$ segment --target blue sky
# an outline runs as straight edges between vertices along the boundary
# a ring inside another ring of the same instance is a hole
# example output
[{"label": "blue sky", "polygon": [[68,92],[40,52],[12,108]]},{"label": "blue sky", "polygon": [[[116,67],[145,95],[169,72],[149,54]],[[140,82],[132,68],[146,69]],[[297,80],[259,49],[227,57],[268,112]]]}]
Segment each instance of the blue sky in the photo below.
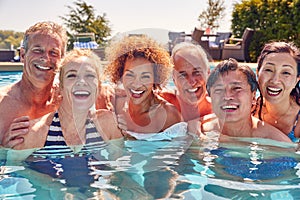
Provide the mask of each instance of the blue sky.
[{"label": "blue sky", "polygon": [[[96,10],[96,15],[101,15],[105,12],[107,18],[110,22],[112,30],[112,34],[120,33],[137,29],[148,28],[154,28],[165,29],[175,31],[184,31],[189,34],[195,26],[199,26],[197,19],[199,15],[207,6],[207,0],[152,0],[148,1],[136,0],[86,0],[84,1],[93,6]],[[68,14],[67,4],[73,7],[74,0],[0,0],[0,30],[5,30],[24,31],[30,26],[39,21],[51,20],[62,24],[62,22],[59,17]],[[220,29],[225,31],[230,30],[230,22],[232,7],[233,3],[239,0],[225,0],[226,14],[220,23],[221,25]]]}]

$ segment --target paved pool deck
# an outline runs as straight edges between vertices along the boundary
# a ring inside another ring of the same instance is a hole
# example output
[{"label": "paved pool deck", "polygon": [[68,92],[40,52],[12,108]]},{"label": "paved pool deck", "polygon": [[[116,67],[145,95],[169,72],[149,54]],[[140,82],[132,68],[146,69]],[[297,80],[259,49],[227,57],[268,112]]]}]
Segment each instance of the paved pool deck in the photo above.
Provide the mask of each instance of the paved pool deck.
[{"label": "paved pool deck", "polygon": [[19,62],[0,62],[0,72],[7,71],[22,71],[23,69],[23,63]]}]

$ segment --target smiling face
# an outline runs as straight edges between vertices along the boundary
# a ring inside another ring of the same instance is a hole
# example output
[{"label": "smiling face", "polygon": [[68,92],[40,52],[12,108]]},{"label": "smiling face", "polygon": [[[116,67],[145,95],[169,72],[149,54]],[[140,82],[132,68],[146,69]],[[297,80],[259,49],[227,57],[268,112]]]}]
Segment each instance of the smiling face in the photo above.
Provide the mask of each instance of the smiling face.
[{"label": "smiling face", "polygon": [[295,86],[299,78],[297,78],[297,64],[294,58],[288,53],[271,53],[266,56],[258,73],[258,80],[260,89],[264,98],[271,103],[278,103],[282,101],[290,99],[290,94],[292,90]]},{"label": "smiling face", "polygon": [[152,93],[154,81],[154,78],[153,63],[144,58],[134,58],[132,59],[128,59],[125,63],[124,69],[124,73],[122,79],[126,94],[134,104],[139,104],[144,101],[148,99],[148,98]]},{"label": "smiling face", "polygon": [[24,64],[24,74],[27,78],[34,86],[39,87],[43,87],[46,85],[51,84],[53,80],[55,75],[55,71],[57,70],[59,61],[60,61],[62,54],[61,50],[63,45],[61,39],[56,35],[48,35],[37,33],[30,36],[28,43],[28,48],[26,53],[24,49],[21,49],[21,58]]},{"label": "smiling face", "polygon": [[212,86],[210,90],[210,96],[211,96],[213,112],[217,115],[217,117],[226,122],[236,122],[247,119],[251,116],[251,110],[252,102],[255,97],[255,92],[251,92],[251,88],[247,81],[246,75],[239,71],[228,71],[228,73],[225,73],[221,76],[219,76],[215,83]]},{"label": "smiling face", "polygon": [[174,66],[173,77],[174,83],[179,93],[179,97],[184,101],[189,104],[195,105],[196,104],[204,99],[206,95],[206,82],[208,74],[208,67],[201,55],[194,49],[182,49],[177,52],[174,58]]},{"label": "smiling face", "polygon": [[63,72],[61,91],[63,97],[62,106],[68,107],[72,106],[71,110],[72,109],[83,110],[87,110],[93,106],[96,100],[97,94],[97,90],[99,82],[99,78],[94,66],[89,58],[83,56],[75,59],[72,61],[65,64]]}]

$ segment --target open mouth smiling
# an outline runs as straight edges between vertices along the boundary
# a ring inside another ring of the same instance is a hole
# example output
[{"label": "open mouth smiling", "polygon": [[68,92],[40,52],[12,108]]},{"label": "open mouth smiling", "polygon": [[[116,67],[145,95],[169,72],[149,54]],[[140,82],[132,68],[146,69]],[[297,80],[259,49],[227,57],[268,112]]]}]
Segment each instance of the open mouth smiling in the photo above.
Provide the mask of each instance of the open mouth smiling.
[{"label": "open mouth smiling", "polygon": [[88,97],[90,94],[90,92],[81,90],[79,91],[74,91],[73,94],[74,96],[79,97]]},{"label": "open mouth smiling", "polygon": [[271,96],[275,96],[279,94],[282,90],[283,89],[271,87],[267,87],[267,93]]},{"label": "open mouth smiling", "polygon": [[201,87],[197,87],[195,88],[187,89],[187,92],[191,93],[195,93],[200,90]]},{"label": "open mouth smiling", "polygon": [[146,91],[142,90],[136,90],[130,89],[130,93],[131,92],[133,97],[138,98]]},{"label": "open mouth smiling", "polygon": [[38,69],[42,71],[48,71],[54,68],[51,67],[48,67],[36,64],[34,66]]},{"label": "open mouth smiling", "polygon": [[239,107],[239,105],[223,105],[225,106],[221,106],[221,109],[225,111],[230,111],[228,112],[233,111],[234,111],[238,109]]}]

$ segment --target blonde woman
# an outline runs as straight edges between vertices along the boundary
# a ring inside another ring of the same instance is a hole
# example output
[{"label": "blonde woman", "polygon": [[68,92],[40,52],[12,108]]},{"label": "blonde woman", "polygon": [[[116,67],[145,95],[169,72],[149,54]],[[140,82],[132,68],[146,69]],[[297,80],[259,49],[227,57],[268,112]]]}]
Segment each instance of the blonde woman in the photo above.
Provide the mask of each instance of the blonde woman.
[{"label": "blonde woman", "polygon": [[117,126],[116,118],[112,112],[107,110],[99,110],[95,111],[95,103],[97,96],[98,87],[101,82],[100,77],[100,68],[101,64],[100,60],[96,54],[89,50],[74,49],[66,55],[60,66],[60,91],[62,96],[62,100],[61,104],[57,110],[40,118],[29,121],[28,126],[23,125],[23,129],[29,129],[27,134],[20,134],[15,136],[23,139],[23,143],[13,146],[14,149],[43,148],[34,152],[34,155],[39,155],[55,153],[60,154],[81,153],[84,151],[105,145],[105,141],[122,138],[121,133]]}]

